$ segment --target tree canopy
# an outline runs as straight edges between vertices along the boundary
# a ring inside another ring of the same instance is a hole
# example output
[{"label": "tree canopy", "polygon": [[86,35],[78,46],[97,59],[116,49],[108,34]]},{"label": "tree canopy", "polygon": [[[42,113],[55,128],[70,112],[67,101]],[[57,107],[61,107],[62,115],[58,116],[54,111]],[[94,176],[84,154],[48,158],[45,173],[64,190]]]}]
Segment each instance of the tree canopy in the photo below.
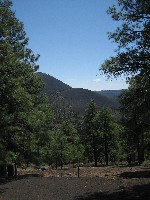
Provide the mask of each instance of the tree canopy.
[{"label": "tree canopy", "polygon": [[[104,62],[100,68],[108,77],[112,75],[116,77],[121,75],[125,75],[129,83],[129,87],[127,91],[125,91],[121,97],[120,101],[121,105],[121,109],[129,137],[132,142],[132,146],[136,146],[138,153],[138,160],[140,164],[144,161],[144,152],[146,148],[145,141],[145,136],[149,132],[150,126],[150,86],[150,21],[150,5],[149,0],[117,0],[118,4],[109,8],[107,12],[111,15],[112,19],[116,21],[120,21],[122,25],[116,29],[114,33],[109,32],[109,38],[119,45],[116,51],[116,56],[111,57]],[[133,140],[134,137],[138,140]]]},{"label": "tree canopy", "polygon": [[[38,67],[36,63],[38,59],[39,55],[36,56],[28,46],[28,39],[24,30],[23,24],[16,18],[15,13],[11,10],[12,2],[8,0],[1,0],[0,3],[0,86],[0,114],[1,118],[0,125],[0,131],[1,133],[0,138],[4,153],[3,153],[2,157],[6,157],[9,150],[15,153],[19,152],[23,155],[27,154],[27,148],[29,151],[29,142],[35,133],[39,130],[45,125],[48,120],[50,121],[52,117],[52,113],[48,104],[47,103],[46,98],[41,92],[44,86],[44,85],[40,78],[36,74]],[[50,110],[49,114],[45,114],[45,110]]]},{"label": "tree canopy", "polygon": [[99,70],[102,70],[109,76],[113,75],[116,76],[123,74],[128,76],[131,75],[135,76],[135,75],[140,73],[145,74],[150,71],[150,14],[150,7],[149,0],[118,0],[118,6],[113,6],[108,9],[107,13],[111,15],[112,19],[116,21],[119,21],[123,24],[117,28],[115,32],[109,32],[109,38],[113,41],[118,44],[118,49],[116,49],[116,56],[111,57],[104,62]]}]

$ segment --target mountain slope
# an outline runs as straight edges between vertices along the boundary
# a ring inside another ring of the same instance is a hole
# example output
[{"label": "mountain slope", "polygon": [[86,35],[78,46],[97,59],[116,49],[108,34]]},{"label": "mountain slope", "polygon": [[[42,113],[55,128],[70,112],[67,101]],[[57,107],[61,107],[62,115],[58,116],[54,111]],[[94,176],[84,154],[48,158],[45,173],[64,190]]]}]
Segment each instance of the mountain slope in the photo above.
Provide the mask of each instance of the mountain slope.
[{"label": "mountain slope", "polygon": [[56,91],[65,90],[71,89],[71,87],[59,80],[55,78],[54,77],[47,74],[46,73],[38,72],[37,75],[41,77],[41,78],[45,84],[44,92],[47,93]]},{"label": "mountain slope", "polygon": [[45,83],[44,93],[46,93],[48,97],[50,102],[58,108],[56,109],[64,110],[64,112],[73,112],[78,113],[82,115],[85,111],[90,101],[93,99],[96,104],[97,109],[104,106],[107,107],[115,109],[118,107],[117,103],[114,102],[110,99],[102,95],[92,91],[86,89],[78,88],[73,88],[51,76],[40,72],[41,73],[37,73]]},{"label": "mountain slope", "polygon": [[96,93],[101,94],[105,96],[110,98],[117,97],[124,91],[122,90],[102,90],[100,91],[96,91]]},{"label": "mountain slope", "polygon": [[67,91],[63,91],[62,94],[63,97],[68,100],[73,109],[78,110],[83,113],[90,101],[93,99],[98,109],[99,108],[103,106],[108,107],[112,107],[112,108],[116,107],[115,103],[114,103],[106,97],[102,95],[98,94],[97,94],[94,92],[86,89],[78,88],[74,88],[72,89]]}]

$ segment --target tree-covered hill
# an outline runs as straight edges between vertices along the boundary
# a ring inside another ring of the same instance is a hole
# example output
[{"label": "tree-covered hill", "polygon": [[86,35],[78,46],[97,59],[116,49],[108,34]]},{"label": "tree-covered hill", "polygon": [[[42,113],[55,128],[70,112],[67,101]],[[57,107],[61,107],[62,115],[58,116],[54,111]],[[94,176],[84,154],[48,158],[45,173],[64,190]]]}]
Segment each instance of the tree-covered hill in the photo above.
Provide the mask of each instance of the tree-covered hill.
[{"label": "tree-covered hill", "polygon": [[38,72],[37,74],[39,75],[44,82],[45,84],[44,92],[47,93],[56,91],[65,90],[71,89],[71,87],[59,80],[55,78],[54,77],[47,74],[46,73]]},{"label": "tree-covered hill", "polygon": [[98,93],[110,98],[117,97],[120,95],[122,95],[120,94],[124,91],[121,89],[119,90],[107,90],[95,91]]},{"label": "tree-covered hill", "polygon": [[104,96],[108,98],[120,107],[119,98],[119,97],[125,90],[126,89],[121,89],[119,90],[107,90],[95,91],[95,92]]},{"label": "tree-covered hill", "polygon": [[91,100],[92,99],[93,99],[97,106],[97,109],[101,107],[108,107],[114,109],[115,109],[118,107],[118,103],[113,101],[105,96],[101,94],[96,93],[96,92],[81,88],[73,88],[51,76],[44,73],[38,72],[40,73],[36,73],[41,77],[45,84],[44,92],[46,93],[49,98],[50,102],[52,103],[58,108],[65,110],[65,112],[72,111],[76,113],[83,114],[84,114],[85,110],[86,110],[87,106]]}]

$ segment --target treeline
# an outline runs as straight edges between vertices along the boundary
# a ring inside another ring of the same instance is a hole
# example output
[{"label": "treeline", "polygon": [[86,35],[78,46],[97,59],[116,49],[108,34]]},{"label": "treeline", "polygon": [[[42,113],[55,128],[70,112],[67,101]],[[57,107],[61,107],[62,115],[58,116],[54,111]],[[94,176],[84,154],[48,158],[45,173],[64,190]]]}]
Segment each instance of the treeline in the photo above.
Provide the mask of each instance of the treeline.
[{"label": "treeline", "polygon": [[[144,36],[134,33],[134,41],[138,40],[138,45],[145,45],[143,50],[137,48],[135,53],[128,46],[125,53],[120,53],[117,58],[112,58],[103,64],[102,69],[105,73],[117,75],[131,70],[135,75],[129,80],[130,85],[128,90],[123,93],[120,98],[121,106],[120,110],[122,118],[118,121],[111,111],[106,108],[102,108],[96,112],[94,101],[90,102],[87,110],[84,116],[80,117],[74,113],[66,115],[49,104],[47,97],[42,93],[44,85],[40,77],[35,74],[39,67],[36,64],[39,56],[34,55],[31,49],[28,48],[28,39],[24,30],[23,25],[15,16],[15,13],[11,10],[12,2],[9,0],[0,0],[0,118],[0,158],[1,166],[0,171],[6,173],[6,165],[8,166],[9,172],[13,171],[11,165],[15,164],[15,173],[17,173],[17,167],[23,163],[27,164],[32,163],[39,165],[43,163],[62,168],[64,164],[73,164],[81,162],[86,163],[94,163],[96,167],[98,163],[105,164],[127,161],[129,163],[137,161],[139,165],[146,159],[150,159],[150,77],[148,41],[148,27],[146,22],[141,28],[146,32],[140,32]],[[125,37],[121,38],[123,32],[127,37],[127,33],[130,29],[125,28],[122,32],[118,29],[116,34],[109,35],[123,45],[129,42],[129,37],[126,42]],[[138,1],[137,8],[137,12],[143,11],[139,10],[140,6],[147,10],[146,1]],[[112,14],[114,19],[120,19],[114,7],[108,11]],[[132,9],[131,4],[125,4],[125,1],[120,1],[120,6],[126,6],[126,10]],[[132,62],[130,63],[130,55],[132,55]],[[131,20],[124,16],[124,20]],[[135,24],[136,19],[131,17]],[[140,44],[140,38],[142,38],[142,42]],[[121,12],[125,12],[123,8]],[[130,17],[132,13],[130,10]]]},{"label": "treeline", "polygon": [[[137,132],[129,131],[129,130],[124,118],[118,119],[111,109],[103,107],[97,111],[94,101],[91,101],[89,104],[84,116],[80,117],[73,113],[69,115],[55,115],[53,123],[53,128],[50,130],[48,130],[48,137],[46,142],[44,146],[40,145],[40,153],[38,157],[41,163],[43,162],[53,166],[54,167],[60,166],[62,168],[64,164],[72,164],[72,165],[80,163],[88,164],[93,166],[115,164],[119,164],[123,163],[130,164],[141,164],[146,160],[150,160],[150,150],[149,152],[150,139],[143,140],[143,143],[139,143]],[[120,98],[122,100],[125,96],[124,92]],[[143,151],[143,154],[139,154],[139,151]],[[144,134],[148,134],[145,131]],[[144,148],[142,147],[144,142]]]},{"label": "treeline", "polygon": [[126,79],[129,84],[129,88],[125,91],[121,97],[120,101],[121,105],[121,111],[123,118],[123,124],[125,128],[125,132],[127,140],[128,147],[128,151],[130,155],[130,160],[132,160],[136,152],[138,153],[138,163],[141,164],[145,159],[145,153],[149,154],[150,150],[150,145],[149,141],[150,137],[150,99],[150,4],[149,0],[135,0],[127,1],[129,0],[121,1],[123,0],[118,0],[117,5],[109,8],[107,12],[112,18],[116,22],[120,21],[121,23],[120,27],[117,28],[115,32],[109,32],[109,38],[119,46],[115,51],[116,55],[106,60],[102,65],[100,69],[103,72],[109,77],[112,76],[117,77],[122,75],[126,76]]}]

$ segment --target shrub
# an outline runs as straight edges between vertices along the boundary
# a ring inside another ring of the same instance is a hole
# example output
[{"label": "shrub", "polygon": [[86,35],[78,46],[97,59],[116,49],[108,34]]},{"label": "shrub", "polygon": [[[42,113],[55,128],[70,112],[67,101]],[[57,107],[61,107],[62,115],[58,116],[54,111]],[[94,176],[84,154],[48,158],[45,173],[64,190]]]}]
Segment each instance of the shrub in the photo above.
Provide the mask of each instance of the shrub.
[{"label": "shrub", "polygon": [[150,160],[146,160],[140,165],[143,167],[150,167]]}]

